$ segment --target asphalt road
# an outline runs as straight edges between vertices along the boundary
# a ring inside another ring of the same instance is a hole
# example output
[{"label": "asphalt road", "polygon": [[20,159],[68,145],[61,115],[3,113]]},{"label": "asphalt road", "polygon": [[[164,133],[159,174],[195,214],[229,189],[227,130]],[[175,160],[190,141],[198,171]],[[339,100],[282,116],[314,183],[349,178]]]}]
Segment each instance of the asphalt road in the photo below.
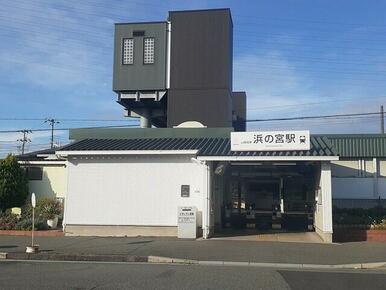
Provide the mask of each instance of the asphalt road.
[{"label": "asphalt road", "polygon": [[75,262],[41,262],[1,261],[0,266],[0,289],[7,289],[325,289],[385,289],[386,281],[386,270],[355,270],[335,272],[321,271],[309,271],[283,270],[247,267],[204,266],[140,264],[83,263]]},{"label": "asphalt road", "polygon": [[[386,262],[386,243],[361,243],[327,244],[293,243],[220,240],[185,240],[176,238],[126,237],[68,237],[37,237],[35,240],[42,252],[65,254],[121,255],[156,256],[209,261],[234,261],[276,263],[336,264],[344,264],[374,262]],[[30,244],[30,237],[6,236],[0,236],[0,252],[16,252],[25,253],[25,246]]]}]

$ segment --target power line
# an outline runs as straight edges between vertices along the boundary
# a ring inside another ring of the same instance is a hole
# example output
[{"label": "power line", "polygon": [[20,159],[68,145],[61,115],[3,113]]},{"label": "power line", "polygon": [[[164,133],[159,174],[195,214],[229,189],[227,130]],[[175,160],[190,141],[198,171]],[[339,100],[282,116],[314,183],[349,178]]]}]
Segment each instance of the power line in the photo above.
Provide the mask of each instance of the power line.
[{"label": "power line", "polygon": [[[263,62],[257,63],[259,62],[247,62],[239,61],[236,63],[236,67],[239,67],[243,68],[243,69],[248,65],[271,68],[277,70],[284,70],[282,71],[291,70],[296,70],[310,72],[328,73],[348,75],[350,76],[363,75],[374,75],[379,76],[383,74],[385,74],[386,76],[386,71],[355,71],[351,70],[347,71],[339,71],[332,69],[321,69],[313,67],[297,65],[293,66],[294,65],[274,65]],[[240,71],[238,68],[234,70]]]},{"label": "power line", "polygon": [[[90,29],[81,29],[84,27],[90,27],[93,32],[95,31],[95,25],[88,25],[89,21],[89,18],[85,18],[81,28],[77,28],[68,32],[72,34],[81,34],[78,32],[83,32],[90,38],[94,33],[90,33]],[[48,17],[44,17],[47,15],[41,15],[41,10],[37,9],[35,10],[30,8],[26,8],[22,6],[8,6],[8,7],[26,10],[27,11],[37,12],[37,13],[29,13],[34,16],[37,14],[39,19],[47,20],[52,22],[54,19]],[[68,21],[72,19],[66,19],[61,23],[66,23],[70,26],[76,25],[79,23],[76,21]],[[101,14],[97,14],[93,13],[93,14],[83,12],[77,15],[91,15],[97,18],[103,15]],[[354,42],[363,41],[362,39],[344,39],[343,41]],[[253,33],[256,35],[254,32],[250,31],[236,30],[240,32],[236,35],[242,35],[242,33]],[[120,19],[125,19],[121,15],[113,14],[109,14]],[[35,19],[34,24],[40,24],[45,27],[47,25],[46,21],[45,23],[36,22]],[[378,37],[377,39],[365,39],[364,41],[380,41]],[[69,12],[68,10],[55,8],[56,10]],[[20,19],[15,19],[11,18],[13,23],[15,21],[20,21]],[[250,23],[240,22],[248,27]],[[323,39],[323,40],[331,42],[331,38]],[[275,34],[269,34],[270,37],[274,36]],[[279,36],[284,36],[281,34],[277,34]],[[314,39],[318,41],[322,39]],[[62,31],[64,26],[61,26]],[[27,23],[30,24],[30,22]],[[30,27],[30,25],[27,26]],[[258,34],[261,35],[261,33]],[[94,38],[97,39],[99,38]]]},{"label": "power line", "polygon": [[[260,46],[268,44],[283,44],[279,40],[291,39],[303,41],[311,40],[314,41],[320,41],[334,44],[333,46],[322,46],[319,44],[314,44],[308,41],[306,46],[302,43],[284,43],[288,46],[301,46],[303,49],[308,47],[314,49],[313,46],[320,48],[330,49],[334,49],[338,48],[343,49],[355,49],[362,48],[367,50],[365,51],[374,50],[383,51],[383,47],[354,46],[336,46],[334,43],[338,42],[357,43],[355,44],[365,41],[362,39],[347,39],[331,41],[331,38],[325,39],[309,37],[305,37],[297,38],[280,34],[276,35],[281,39],[271,39],[275,34],[270,34],[265,37],[265,32],[256,34],[256,32],[251,32],[248,36],[248,31],[242,31],[235,33],[235,37],[240,38],[237,43],[239,42],[252,43],[258,43]],[[97,49],[103,48],[112,49],[113,42],[111,33],[106,33],[106,38],[111,39],[110,45],[104,41],[101,41],[102,37],[93,37],[96,30],[84,30],[84,32],[78,29],[74,30],[66,30],[62,27],[60,32],[63,32],[72,35],[71,39],[67,37],[66,40],[77,45],[93,45],[95,48],[95,43],[97,43]],[[18,32],[32,33],[31,32],[37,33],[41,32],[40,26],[45,27],[53,22],[41,23],[35,21],[32,23],[24,21],[24,22],[19,19],[11,19],[12,22],[19,23],[28,27],[27,29],[22,27],[16,27],[11,25],[3,24],[8,29]],[[45,36],[43,40],[50,39],[56,42],[60,36]],[[11,35],[8,35],[3,32],[4,37],[9,37],[16,41]],[[380,41],[380,45],[385,43]],[[348,52],[350,53],[359,54],[354,52]],[[98,31],[98,35],[102,32]],[[54,42],[51,46],[55,46]],[[262,40],[266,40],[263,43]]]},{"label": "power line", "polygon": [[384,25],[376,25],[372,24],[370,25],[367,23],[351,23],[343,22],[339,21],[339,22],[324,21],[312,19],[312,20],[308,19],[288,18],[268,17],[256,16],[257,15],[252,16],[246,15],[237,14],[233,14],[231,15],[243,18],[260,19],[272,21],[296,22],[305,23],[317,23],[324,26],[325,25],[337,25],[342,26],[340,25],[355,26],[378,27],[384,28]]},{"label": "power line", "polygon": [[[259,107],[248,107],[247,110],[249,111],[266,110],[270,110],[280,108],[286,108],[303,106],[318,105],[331,103],[348,102],[353,102],[358,101],[358,99],[352,98],[343,99],[341,98],[338,99],[334,98],[330,98],[330,100],[329,100],[318,102],[301,103],[284,105],[265,106]],[[378,99],[385,98],[386,100],[386,96],[381,96],[379,97],[366,97],[366,100],[371,98],[372,99]],[[286,96],[268,96],[271,97],[279,97],[286,98]],[[260,96],[260,98],[264,98],[264,96]]]},{"label": "power line", "polygon": [[[364,43],[368,42],[384,44],[386,40],[374,39],[362,39],[358,38],[352,39],[344,38],[346,39],[335,39],[332,42],[331,38],[318,38],[305,36],[301,37],[292,36],[274,33],[259,32],[257,35],[255,31],[235,29],[235,36],[238,37],[245,36],[245,41],[251,42],[251,39],[259,39],[269,37],[267,41],[289,39],[305,41],[308,40],[325,42],[330,43],[342,42],[353,43]],[[98,47],[112,48],[112,41],[110,45],[102,41],[100,35],[102,31],[98,29],[98,37],[95,36],[95,26],[89,26],[92,29],[81,29],[84,27],[88,27],[87,22],[82,22],[81,28],[75,28],[71,29],[61,26],[57,32],[64,32],[69,33],[73,36],[79,36],[79,38],[73,38],[72,41],[79,44],[84,44],[88,42],[98,43]],[[0,16],[0,20],[2,18],[11,20],[12,22],[27,26],[27,28],[4,24],[9,29],[20,32],[34,32],[39,33],[39,26],[45,27],[53,22],[54,19],[47,18],[48,21],[44,22],[39,22],[35,20],[33,23],[16,18]],[[107,26],[102,30],[106,34],[106,38],[112,38],[111,31],[110,32],[112,26]],[[371,49],[382,50],[382,48],[366,48]],[[276,36],[280,37],[280,39],[271,39]],[[75,25],[75,23],[71,23],[70,25]],[[35,31],[34,28],[38,28]],[[53,38],[58,39],[55,36]]]},{"label": "power line", "polygon": [[[111,13],[112,8],[116,8],[120,6],[113,5],[114,7],[109,6],[107,10],[105,5],[99,5],[96,3],[89,3],[94,7],[103,7],[105,14],[107,11],[107,15],[110,16],[122,19],[125,19],[124,15]],[[76,12],[81,12],[76,15],[78,16],[83,15],[87,16],[86,21],[89,21],[89,16],[95,16],[96,18],[102,14],[96,13],[90,13],[90,11],[85,9],[79,9],[78,5]],[[8,6],[8,7],[27,10],[28,12],[32,8],[26,8],[23,6]],[[73,13],[74,12],[64,8],[67,7],[61,7],[60,9],[55,7],[56,10],[61,11]],[[145,5],[149,6],[154,7],[154,5],[146,3],[137,3],[131,1],[130,4],[134,3],[140,5]],[[32,11],[37,12],[41,19],[41,10],[37,9],[32,9]],[[128,6],[126,5],[121,5],[122,9],[118,9],[119,13]],[[254,18],[247,16],[239,15],[240,19],[249,18]],[[322,23],[324,28],[325,24],[330,22],[319,21],[318,23]],[[241,21],[240,23],[249,25],[251,22],[246,23]],[[310,21],[298,20],[297,21],[305,22],[309,23]],[[68,24],[76,24],[75,21]],[[265,18],[259,17],[253,17],[263,19]],[[261,22],[256,23],[251,24],[261,24]],[[65,19],[67,23],[69,19]],[[376,27],[384,27],[379,25]],[[269,18],[270,22],[273,19]],[[169,6],[165,6],[166,9]],[[102,15],[106,17],[106,14]],[[278,21],[284,21],[283,19]],[[234,16],[238,14],[233,14]],[[311,21],[312,23],[316,21]],[[157,8],[159,8],[158,6],[157,4]],[[89,6],[85,6],[86,8]],[[345,24],[348,25],[350,24]]]},{"label": "power line", "polygon": [[[76,14],[78,15],[76,16],[83,15],[88,16],[88,17],[83,20],[87,21],[89,20],[89,16],[95,16],[96,18],[102,14],[96,13],[89,13],[91,12],[85,9],[77,9],[76,11],[81,13]],[[15,8],[19,10],[22,9],[29,11],[37,12],[37,13],[40,17],[38,18],[42,18],[44,19],[41,15],[41,10],[40,9],[36,9],[26,8],[23,6],[19,6],[15,5],[17,6],[9,6],[7,7],[14,8]],[[118,6],[114,5],[114,7],[109,7],[108,6],[109,10],[105,10],[105,13],[110,11],[109,15],[108,13],[107,15],[123,19],[124,16],[116,14],[111,13],[111,8],[115,8]],[[67,13],[73,13],[73,11],[68,9],[64,9],[67,7],[61,7],[60,9],[56,7],[54,9],[58,11],[63,11]],[[93,7],[101,7],[108,8],[104,5],[99,5],[95,3],[91,3]],[[145,3],[137,3],[133,2],[136,4],[141,5],[146,5],[154,7],[154,5]],[[74,25],[78,22],[74,21],[69,23],[70,25]],[[251,18],[253,17],[239,15],[241,16],[239,17],[246,18]],[[319,21],[318,21],[318,23],[324,24],[329,22]],[[306,21],[297,19],[296,21],[306,22],[310,22],[310,21]],[[68,22],[69,19],[65,19],[65,22]],[[123,5],[120,7],[128,7],[124,5]],[[31,14],[36,16],[35,13],[31,13]],[[256,18],[260,18],[261,19],[263,17],[254,17]],[[51,20],[51,18],[44,18],[47,19]],[[119,12],[123,11],[124,10],[119,10]],[[284,21],[283,18],[282,20],[278,20],[280,21]],[[106,17],[106,14],[102,15]],[[379,27],[384,27],[380,25],[379,25]],[[272,21],[273,20],[269,18],[269,20],[271,20]],[[249,23],[251,22],[247,23],[245,24],[251,24]],[[312,21],[311,22],[315,22],[316,21]],[[257,24],[259,23],[255,23],[253,24]],[[166,5],[165,8],[167,7]],[[238,14],[233,14],[236,15]]]},{"label": "power line", "polygon": [[[336,72],[335,70],[335,73],[339,73],[352,74],[357,73],[355,71],[351,71],[351,73],[349,72]],[[89,30],[84,32],[87,34],[88,33],[89,34],[91,34],[87,32],[89,32]],[[71,31],[75,33],[77,32],[75,31]],[[58,10],[60,10],[59,8]],[[96,13],[95,15],[97,15]],[[345,48],[347,48],[346,46]],[[29,26],[30,28],[30,25]]]},{"label": "power line", "polygon": [[[90,127],[80,127],[62,128],[55,128],[55,131],[66,131],[74,129],[96,129],[111,128],[115,128],[134,127],[138,127],[138,125],[117,125],[115,126],[108,126]],[[26,129],[16,129],[12,130],[0,130],[0,133],[17,133],[21,132]],[[30,131],[35,132],[40,132],[51,131],[51,129],[36,128],[34,129],[29,129]]]},{"label": "power line", "polygon": [[[363,48],[367,50],[380,51],[382,50],[382,47],[374,47],[374,44],[368,45],[364,42],[359,39],[341,40],[329,40],[321,38],[307,37],[302,37],[296,38],[294,37],[277,35],[275,38],[274,35],[265,36],[265,33],[258,33],[254,32],[249,34],[245,33],[239,33],[235,34],[237,42],[244,42],[249,44],[258,42],[260,45],[271,44],[283,44],[298,47],[296,46],[307,47],[316,47],[324,49],[354,49]],[[380,42],[379,45],[384,45],[384,42]],[[295,40],[295,42],[288,42],[292,40]],[[357,45],[362,44],[359,46]]]},{"label": "power line", "polygon": [[[338,58],[338,62],[336,58],[316,57],[309,57],[306,55],[296,56],[298,55],[291,55],[289,59],[291,63],[299,63],[303,64],[307,62],[308,61],[312,61],[312,63],[336,64],[343,65],[362,66],[379,65],[379,61],[372,61],[374,62],[366,61],[359,62],[357,61],[342,61]],[[280,60],[284,56],[267,56],[263,58],[266,61],[276,60]],[[234,61],[234,63],[238,63],[238,61]]]},{"label": "power line", "polygon": [[[317,119],[342,119],[349,117],[353,118],[357,118],[363,116],[368,116],[379,115],[381,112],[369,112],[365,113],[361,113],[339,114],[328,115],[308,116],[304,116],[284,118],[280,118],[258,119],[249,119],[245,122],[259,122],[282,121],[298,120]],[[92,127],[88,127],[58,128],[54,130],[61,131],[65,131],[73,129],[94,129],[113,128],[136,127],[138,125],[124,125],[120,126],[110,126]],[[22,132],[26,129],[21,129],[17,130],[0,130],[0,133],[13,133]],[[33,132],[52,131],[52,129],[42,129],[38,128],[36,129],[30,129],[29,131]]]},{"label": "power line", "polygon": [[[111,119],[96,119],[78,118],[55,118],[55,120],[62,122],[134,122],[137,120],[131,120]],[[19,118],[15,117],[15,118],[10,117],[6,117],[4,118],[0,118],[0,121],[45,121],[48,119],[46,118]]]},{"label": "power line", "polygon": [[246,122],[261,122],[282,121],[300,120],[315,119],[338,119],[344,117],[353,117],[374,115],[378,115],[381,113],[379,112],[370,112],[368,113],[361,113],[341,114],[328,115],[310,116],[291,117],[287,118],[278,118],[258,119],[254,119],[246,120]]},{"label": "power line", "polygon": [[[232,15],[236,20],[240,18],[268,20],[270,21],[289,22],[312,23],[324,26],[327,25],[336,25],[343,26],[341,25],[352,26],[361,26],[366,25],[366,27],[380,27],[384,28],[384,26],[379,24],[357,23],[347,22],[337,21],[339,22],[321,20],[309,19],[290,18],[268,17],[253,15],[243,15],[235,13],[232,13]],[[115,15],[111,13],[114,9],[120,13],[126,9],[127,9],[128,5],[120,5],[120,3],[117,3],[112,6],[110,5],[105,5],[91,1],[84,0],[80,2],[75,1],[77,8],[75,12],[80,12],[85,15],[93,15],[97,16],[101,14],[92,13],[88,8],[91,6],[96,7],[101,9],[107,13],[107,15]],[[128,3],[146,7],[146,9],[153,8],[157,11],[159,11],[160,7],[164,9],[170,9],[170,5],[165,5],[161,2],[156,5],[152,3],[140,2],[135,1],[131,1]],[[61,10],[70,13],[74,13],[74,11],[62,6],[61,9],[55,8],[57,10]],[[13,3],[31,3],[29,2],[22,1],[14,1]],[[51,2],[47,1],[43,1],[44,4],[50,4]],[[72,3],[69,1],[65,3]],[[69,4],[72,6],[75,4]]]},{"label": "power line", "polygon": [[[245,69],[246,65],[252,65],[254,64],[260,67],[265,67],[277,69],[293,69],[316,72],[320,72],[325,73],[331,72],[335,74],[343,74],[351,76],[360,75],[374,75],[379,76],[380,72],[386,74],[386,71],[380,71],[368,69],[367,70],[347,69],[343,71],[339,71],[335,69],[324,69],[318,68],[313,65],[300,60],[293,60],[292,57],[288,57],[284,58],[292,64],[294,63],[295,65],[288,66],[278,65],[267,63],[270,59],[275,60],[275,58],[269,57],[264,59],[264,61],[252,62],[236,61],[233,63],[237,66],[238,65],[242,65],[241,67]],[[77,72],[72,69],[64,67],[65,63],[57,62],[43,63],[39,62],[38,65],[44,67],[48,67],[52,68],[52,65],[55,65],[55,69],[58,70],[70,72],[74,75],[82,74],[82,72]],[[95,70],[95,68],[92,68],[90,63],[90,65],[77,65],[77,67],[87,72],[92,72],[98,75],[109,73],[106,69]],[[317,61],[313,60],[312,62],[325,63],[332,63],[344,65],[362,66],[365,65],[369,66],[372,63],[357,63],[325,61]],[[6,60],[11,62],[25,65],[27,62],[16,59]],[[36,61],[31,61],[27,64],[36,64]],[[280,47],[279,50],[283,50]]]},{"label": "power line", "polygon": [[[359,119],[328,119],[320,120],[314,119],[316,120],[297,120],[302,122],[287,124],[286,126],[281,125],[283,126],[281,127],[296,127],[303,128],[305,127],[304,122],[312,122],[307,124],[307,127],[312,127],[325,125],[332,126],[347,125],[356,123],[361,122],[361,124],[364,123],[372,123],[375,128],[376,124],[375,119],[369,119],[365,120]],[[273,128],[277,129],[277,125],[268,122],[264,123],[254,122],[256,123],[249,123],[248,128],[256,128],[257,126],[260,128]]]},{"label": "power line", "polygon": [[[336,81],[343,81],[347,80],[356,81],[361,81],[378,82],[385,83],[385,79],[364,78],[360,78],[347,76],[339,76],[339,79],[335,76],[325,75],[319,75],[316,77],[311,78],[314,79],[332,79]],[[260,71],[256,71],[245,69],[247,70],[239,69],[235,69],[234,72],[248,73],[248,75],[247,76],[243,76],[243,78],[252,78],[255,80],[275,80],[275,78],[268,78],[252,77],[255,76],[267,76],[267,72]],[[275,77],[279,76],[283,77],[287,77],[289,75],[287,74],[283,73],[283,69],[273,67],[269,69],[276,71],[280,70],[277,74],[275,71],[274,75]],[[324,72],[313,70],[315,71],[309,70],[305,70],[305,72],[314,73],[322,73]],[[350,86],[354,85],[355,84],[350,84]]]}]

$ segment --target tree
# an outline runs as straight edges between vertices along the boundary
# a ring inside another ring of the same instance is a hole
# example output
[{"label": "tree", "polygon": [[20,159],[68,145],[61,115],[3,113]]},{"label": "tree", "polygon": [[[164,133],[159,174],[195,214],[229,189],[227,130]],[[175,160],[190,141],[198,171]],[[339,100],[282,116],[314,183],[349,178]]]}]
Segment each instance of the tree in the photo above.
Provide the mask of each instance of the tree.
[{"label": "tree", "polygon": [[28,184],[25,172],[19,165],[15,156],[9,154],[5,159],[0,162],[0,210],[4,210],[8,208],[22,206],[25,202],[28,195]]}]

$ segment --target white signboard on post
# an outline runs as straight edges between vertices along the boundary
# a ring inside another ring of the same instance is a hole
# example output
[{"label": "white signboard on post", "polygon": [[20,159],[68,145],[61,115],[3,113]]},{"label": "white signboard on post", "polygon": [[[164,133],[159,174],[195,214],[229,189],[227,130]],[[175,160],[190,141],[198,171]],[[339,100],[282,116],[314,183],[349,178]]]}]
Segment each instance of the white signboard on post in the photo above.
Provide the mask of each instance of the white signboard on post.
[{"label": "white signboard on post", "polygon": [[197,208],[193,206],[181,206],[183,207],[178,207],[178,238],[186,238],[195,239],[197,236]]},{"label": "white signboard on post", "polygon": [[302,131],[267,131],[245,132],[231,132],[231,151],[297,151],[310,150],[310,133],[307,129]]},{"label": "white signboard on post", "polygon": [[31,204],[34,209],[36,206],[36,198],[35,193],[32,193],[31,198]]}]

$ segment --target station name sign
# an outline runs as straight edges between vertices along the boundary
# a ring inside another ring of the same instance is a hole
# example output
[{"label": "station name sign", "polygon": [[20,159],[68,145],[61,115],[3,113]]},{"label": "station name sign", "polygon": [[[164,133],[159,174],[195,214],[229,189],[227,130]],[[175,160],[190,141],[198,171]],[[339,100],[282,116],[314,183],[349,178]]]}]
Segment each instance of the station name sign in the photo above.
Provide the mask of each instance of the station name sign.
[{"label": "station name sign", "polygon": [[267,131],[245,132],[231,132],[231,151],[297,151],[310,150],[310,132],[306,130],[301,131]]}]

